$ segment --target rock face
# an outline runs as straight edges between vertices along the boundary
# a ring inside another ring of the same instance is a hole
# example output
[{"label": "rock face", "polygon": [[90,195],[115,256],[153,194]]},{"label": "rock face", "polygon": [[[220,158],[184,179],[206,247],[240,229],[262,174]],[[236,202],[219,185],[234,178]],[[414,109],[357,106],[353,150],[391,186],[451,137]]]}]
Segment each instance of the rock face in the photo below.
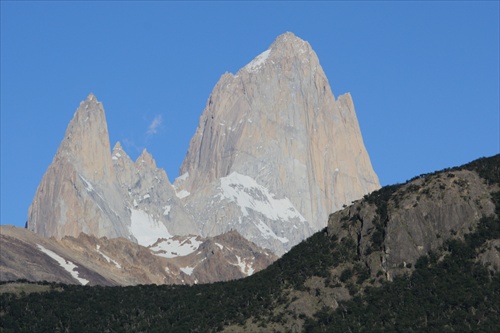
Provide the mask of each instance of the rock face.
[{"label": "rock face", "polygon": [[98,237],[125,237],[146,246],[152,244],[160,237],[168,237],[174,234],[186,235],[198,231],[184,211],[164,170],[157,168],[153,157],[145,150],[134,163],[117,142],[111,154],[104,109],[92,93],[85,101],[81,103],[69,125],[64,138],[54,158],[38,188],[28,214],[28,229],[46,237],[62,238],[66,236],[78,237],[81,232]]},{"label": "rock face", "polygon": [[279,255],[324,226],[329,213],[379,187],[378,179],[373,170],[364,147],[350,94],[335,99],[317,57],[309,44],[290,33],[278,37],[268,50],[261,54],[236,74],[224,74],[215,87],[200,119],[200,123],[181,168],[181,174],[172,185],[163,169],[158,168],[152,156],[145,150],[134,163],[118,142],[111,152],[104,109],[92,93],[77,109],[53,161],[40,183],[29,211],[27,228],[42,236],[60,239],[66,236],[77,238],[82,232],[88,235],[111,238],[122,237],[149,248],[160,239],[172,239],[176,236],[199,235],[203,237],[213,237],[234,230],[250,241]]},{"label": "rock face", "polygon": [[[64,138],[36,193],[29,211],[28,228],[36,234],[24,233],[16,229],[2,228],[2,280],[23,278],[34,281],[43,280],[71,283],[86,283],[108,285],[123,285],[153,283],[183,284],[204,283],[241,278],[266,267],[277,258],[274,254],[251,243],[235,232],[214,239],[191,235],[200,233],[191,216],[186,213],[164,170],[158,168],[151,154],[144,150],[134,163],[118,142],[111,153],[103,106],[91,93],[85,101],[81,103],[69,125]],[[74,271],[62,262],[73,264]],[[38,236],[55,239],[47,240]],[[238,242],[228,241],[237,238]]]},{"label": "rock face", "polygon": [[335,100],[327,79],[311,46],[291,33],[284,33],[268,49],[235,74],[225,73],[215,87],[209,99],[180,171],[182,176],[173,183],[180,191],[193,194],[184,199],[200,223],[203,234],[214,235],[233,228],[249,239],[281,255],[298,242],[326,225],[328,214],[380,187],[378,179],[373,170],[362,139],[351,97],[348,93]]},{"label": "rock face", "polygon": [[[328,233],[341,239],[348,236],[357,241],[356,247],[359,255],[372,272],[383,271],[390,281],[394,275],[407,273],[415,264],[419,257],[433,251],[438,251],[445,241],[451,238],[460,238],[474,230],[482,217],[495,216],[495,205],[492,194],[499,191],[498,184],[487,184],[475,170],[463,169],[441,172],[420,177],[406,184],[386,187],[343,210],[331,214],[328,224]],[[499,267],[498,252],[490,249],[482,258],[485,262],[492,263],[494,267]],[[500,154],[489,160],[495,164],[500,161]]]},{"label": "rock face", "polygon": [[127,215],[121,202],[120,193],[114,182],[115,175],[110,154],[110,146],[106,120],[102,105],[91,93],[85,101],[81,103],[67,129],[63,140],[52,162],[42,180],[38,188],[28,213],[28,229],[46,237],[52,237],[61,238],[68,235],[76,237],[82,232],[100,237],[104,236],[113,237],[123,236],[127,234],[126,227],[122,222],[122,217]]}]

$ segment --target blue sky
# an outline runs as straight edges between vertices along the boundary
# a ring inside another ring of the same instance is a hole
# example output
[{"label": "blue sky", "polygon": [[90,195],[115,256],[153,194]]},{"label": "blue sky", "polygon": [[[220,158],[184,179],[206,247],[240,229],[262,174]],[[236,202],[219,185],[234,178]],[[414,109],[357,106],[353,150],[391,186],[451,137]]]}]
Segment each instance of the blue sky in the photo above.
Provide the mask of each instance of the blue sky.
[{"label": "blue sky", "polygon": [[499,153],[499,1],[451,2],[131,2],[11,2],[1,1],[1,224],[25,225],[28,209],[40,180],[53,159],[67,126],[80,102],[92,91],[103,104],[106,112],[111,145],[119,141],[134,160],[143,148],[147,148],[172,181],[176,176],[209,95],[221,75],[227,71],[234,73],[267,48],[279,34],[290,31],[310,43],[320,59],[335,96],[348,92],[352,94],[363,137],[374,168],[383,185],[403,182],[417,175],[465,163],[474,159]]}]

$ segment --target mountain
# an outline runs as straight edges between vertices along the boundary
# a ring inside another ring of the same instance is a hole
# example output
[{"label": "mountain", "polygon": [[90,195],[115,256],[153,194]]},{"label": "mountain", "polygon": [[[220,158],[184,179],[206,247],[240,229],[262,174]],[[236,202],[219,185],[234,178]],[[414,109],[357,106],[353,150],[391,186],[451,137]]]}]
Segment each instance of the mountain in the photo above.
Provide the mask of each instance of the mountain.
[{"label": "mountain", "polygon": [[175,234],[185,235],[195,233],[197,229],[183,210],[164,170],[157,168],[154,159],[145,149],[134,163],[117,142],[111,153],[106,120],[102,103],[98,102],[94,95],[90,94],[85,101],[81,103],[67,129],[63,140],[50,166],[42,179],[29,210],[27,228],[44,237],[55,237],[60,239],[66,236],[78,237],[81,232],[97,237],[124,237],[145,246],[152,244],[160,237],[169,237]]},{"label": "mountain", "polygon": [[70,329],[80,331],[183,331],[212,332],[216,331],[287,332],[460,331],[497,332],[500,316],[500,155],[474,161],[466,165],[416,177],[407,183],[384,187],[329,217],[328,226],[296,246],[267,268],[247,278],[223,283],[189,286],[147,286],[106,288],[56,284],[36,285],[21,283],[0,285],[0,317],[5,331],[53,331]]},{"label": "mountain", "polygon": [[[28,221],[27,228],[45,237],[54,237],[61,238],[67,235],[76,236],[81,232],[98,236],[118,237],[126,234],[126,226],[121,223],[121,216],[126,215],[121,204],[119,192],[113,183],[114,172],[110,155],[110,146],[107,125],[102,105],[91,93],[85,102],[81,103],[69,125],[59,148],[52,162],[39,185],[28,213]],[[118,213],[109,208],[110,204],[116,208]]]},{"label": "mountain", "polygon": [[198,235],[202,237],[213,237],[235,230],[248,240],[280,256],[300,241],[325,226],[328,214],[378,188],[379,184],[364,146],[350,95],[343,95],[335,99],[316,55],[308,43],[290,33],[284,33],[269,48],[235,74],[223,74],[210,96],[181,168],[181,175],[171,184],[164,170],[157,167],[154,158],[145,150],[134,163],[118,142],[111,151],[103,105],[91,94],[78,107],[53,160],[42,179],[29,209],[27,228],[41,236],[61,239],[66,236],[78,238],[81,232],[99,238],[126,238],[147,248],[160,239],[169,239],[175,236]]},{"label": "mountain", "polygon": [[347,94],[335,99],[317,56],[309,44],[291,33],[284,33],[271,46],[234,75],[229,73],[223,75],[210,95],[180,172],[182,176],[175,180],[174,186],[185,193],[192,193],[183,200],[196,218],[204,235],[214,235],[233,228],[250,240],[281,255],[305,237],[324,227],[328,214],[380,187],[378,179],[373,170],[362,139],[351,96]]},{"label": "mountain", "polygon": [[145,149],[135,162],[131,160],[118,141],[111,152],[104,109],[94,95],[90,94],[75,112],[53,161],[41,181],[29,210],[28,230],[5,226],[0,227],[1,263],[0,280],[25,279],[32,281],[53,281],[66,283],[110,285],[159,284],[186,284],[214,282],[245,277],[267,266],[277,258],[274,254],[255,245],[239,235],[236,231],[221,233],[215,237],[201,237],[198,229],[184,207],[163,169],[157,168],[154,158]]}]

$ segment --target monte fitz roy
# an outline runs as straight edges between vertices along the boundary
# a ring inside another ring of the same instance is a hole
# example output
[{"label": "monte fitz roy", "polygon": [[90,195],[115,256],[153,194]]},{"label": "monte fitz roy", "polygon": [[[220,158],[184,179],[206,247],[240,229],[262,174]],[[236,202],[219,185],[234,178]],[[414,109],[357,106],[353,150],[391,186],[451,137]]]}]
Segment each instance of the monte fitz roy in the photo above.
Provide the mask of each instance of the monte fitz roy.
[{"label": "monte fitz roy", "polygon": [[[145,149],[134,163],[118,141],[111,149],[103,104],[91,93],[78,107],[53,160],[39,184],[28,213],[27,230],[2,230],[2,242],[16,238],[19,253],[30,253],[31,261],[21,268],[4,259],[1,280],[24,278],[31,280],[49,280],[71,283],[114,285],[157,283],[191,284],[241,278],[263,269],[303,240],[327,225],[329,214],[379,188],[379,182],[364,146],[351,96],[347,94],[335,98],[315,53],[309,44],[291,33],[285,33],[277,38],[269,48],[235,74],[227,73],[220,78],[209,97],[177,178],[172,182]],[[70,269],[58,263],[58,258],[75,266]]]}]

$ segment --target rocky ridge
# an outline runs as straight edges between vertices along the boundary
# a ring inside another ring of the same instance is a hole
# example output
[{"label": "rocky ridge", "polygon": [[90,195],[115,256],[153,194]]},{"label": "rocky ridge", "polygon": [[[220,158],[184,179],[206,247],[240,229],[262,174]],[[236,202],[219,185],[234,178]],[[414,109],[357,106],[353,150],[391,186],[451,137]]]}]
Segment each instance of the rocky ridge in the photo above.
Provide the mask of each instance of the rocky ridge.
[{"label": "rocky ridge", "polygon": [[[499,185],[487,185],[477,172],[465,168],[418,177],[407,184],[387,187],[368,196],[345,209],[332,214],[329,219],[327,232],[340,238],[349,237],[356,240],[357,253],[372,272],[383,271],[388,280],[411,270],[418,258],[432,251],[437,251],[449,238],[462,238],[474,230],[482,217],[495,215],[495,204],[490,193],[500,190]],[[500,268],[500,257],[492,261],[498,271]]]},{"label": "rocky ridge", "polygon": [[78,237],[66,236],[60,240],[42,237],[28,230],[9,226],[0,226],[0,281],[11,281],[21,279],[32,281],[50,281],[68,284],[97,285],[177,284],[189,284],[206,283],[243,278],[266,267],[278,258],[269,251],[264,251],[234,231],[211,238],[203,238],[199,236],[178,236],[168,239],[160,239],[148,248],[122,238],[98,238],[81,233]]}]

